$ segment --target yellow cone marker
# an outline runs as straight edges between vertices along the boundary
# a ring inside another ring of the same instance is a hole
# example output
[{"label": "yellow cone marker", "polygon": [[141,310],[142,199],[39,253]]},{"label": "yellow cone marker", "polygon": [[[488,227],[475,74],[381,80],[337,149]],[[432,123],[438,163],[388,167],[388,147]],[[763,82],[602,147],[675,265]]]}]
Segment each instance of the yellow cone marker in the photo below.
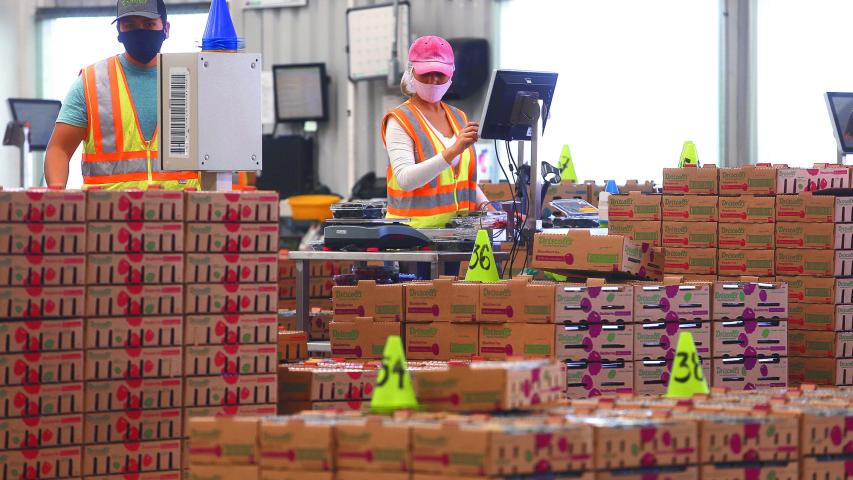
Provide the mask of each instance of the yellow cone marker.
[{"label": "yellow cone marker", "polygon": [[465,277],[465,281],[477,281],[487,283],[495,283],[500,281],[499,275],[493,254],[491,241],[487,230],[478,230],[475,244]]},{"label": "yellow cone marker", "polygon": [[394,335],[388,337],[384,348],[382,364],[371,400],[371,410],[378,413],[388,413],[399,410],[418,409],[418,403],[413,388],[410,374],[408,370],[401,337]]},{"label": "yellow cone marker", "polygon": [[682,168],[686,166],[689,167],[699,167],[698,159],[698,155],[697,151],[696,146],[693,141],[685,141],[682,150],[679,160],[678,168]]},{"label": "yellow cone marker", "polygon": [[568,144],[564,144],[557,167],[560,168],[561,172],[560,176],[563,181],[567,180],[577,182],[577,175],[573,163],[572,158]]},{"label": "yellow cone marker", "polygon": [[670,377],[666,397],[671,398],[689,398],[696,394],[707,394],[709,391],[702,367],[701,360],[697,352],[692,333],[688,332],[680,332],[675,356],[673,360],[673,366]]}]

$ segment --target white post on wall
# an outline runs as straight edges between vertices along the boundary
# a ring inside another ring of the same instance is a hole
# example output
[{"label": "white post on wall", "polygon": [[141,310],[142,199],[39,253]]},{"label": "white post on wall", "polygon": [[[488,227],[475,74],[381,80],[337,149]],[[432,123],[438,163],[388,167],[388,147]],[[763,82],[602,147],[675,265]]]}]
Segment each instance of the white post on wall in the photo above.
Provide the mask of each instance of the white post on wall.
[{"label": "white post on wall", "polygon": [[720,0],[721,10],[721,38],[722,44],[721,67],[722,99],[720,151],[721,155],[721,166],[734,166],[757,162],[757,146],[755,141],[756,125],[756,115],[755,26],[756,0]]},{"label": "white post on wall", "polygon": [[[347,77],[346,104],[347,113],[346,126],[347,136],[346,140],[347,156],[347,179],[346,188],[351,188],[354,184],[356,180],[355,166],[356,158],[355,152],[356,148],[355,141],[356,141],[355,128],[356,91],[355,83]],[[347,0],[347,7],[351,8],[355,7],[355,0]],[[342,192],[346,198],[350,192]]]}]

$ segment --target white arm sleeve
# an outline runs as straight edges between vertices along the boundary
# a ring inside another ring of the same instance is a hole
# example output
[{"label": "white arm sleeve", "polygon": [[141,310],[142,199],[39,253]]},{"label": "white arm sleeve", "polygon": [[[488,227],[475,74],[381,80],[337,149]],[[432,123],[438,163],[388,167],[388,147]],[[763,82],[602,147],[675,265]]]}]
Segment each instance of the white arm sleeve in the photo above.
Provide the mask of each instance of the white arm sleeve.
[{"label": "white arm sleeve", "polygon": [[387,122],[385,134],[386,146],[392,170],[401,188],[405,191],[411,191],[427,184],[449,167],[448,163],[444,159],[441,153],[420,163],[416,163],[414,142],[395,118],[391,117]]}]

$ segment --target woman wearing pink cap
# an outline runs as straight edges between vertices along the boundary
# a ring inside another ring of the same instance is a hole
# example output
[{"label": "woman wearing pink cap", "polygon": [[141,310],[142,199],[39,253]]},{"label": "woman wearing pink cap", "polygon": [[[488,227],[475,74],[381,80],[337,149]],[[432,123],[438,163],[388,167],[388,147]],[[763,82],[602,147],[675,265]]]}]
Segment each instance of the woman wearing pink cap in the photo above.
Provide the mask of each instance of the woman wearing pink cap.
[{"label": "woman wearing pink cap", "polygon": [[469,121],[465,112],[440,101],[450,86],[454,70],[454,54],[448,42],[441,37],[428,36],[417,39],[411,46],[408,56],[409,64],[401,83],[401,90],[409,99],[385,115],[382,121],[381,132],[390,160],[387,176],[388,218],[411,218],[410,225],[419,228],[432,228],[443,227],[458,214],[476,210],[488,201],[477,185],[475,152],[472,146],[478,139],[478,125]]}]

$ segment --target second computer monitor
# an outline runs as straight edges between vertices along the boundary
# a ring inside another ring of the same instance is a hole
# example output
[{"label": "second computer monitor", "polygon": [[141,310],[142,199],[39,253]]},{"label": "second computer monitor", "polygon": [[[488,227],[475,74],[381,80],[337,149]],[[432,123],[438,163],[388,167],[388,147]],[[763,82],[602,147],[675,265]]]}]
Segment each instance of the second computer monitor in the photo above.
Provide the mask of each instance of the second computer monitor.
[{"label": "second computer monitor", "polygon": [[482,114],[479,134],[481,138],[511,141],[516,140],[530,140],[532,135],[531,126],[514,120],[513,114],[517,98],[521,96],[532,96],[541,101],[541,116],[543,132],[548,119],[548,114],[556,85],[558,74],[554,72],[522,71],[515,70],[494,70]]}]

